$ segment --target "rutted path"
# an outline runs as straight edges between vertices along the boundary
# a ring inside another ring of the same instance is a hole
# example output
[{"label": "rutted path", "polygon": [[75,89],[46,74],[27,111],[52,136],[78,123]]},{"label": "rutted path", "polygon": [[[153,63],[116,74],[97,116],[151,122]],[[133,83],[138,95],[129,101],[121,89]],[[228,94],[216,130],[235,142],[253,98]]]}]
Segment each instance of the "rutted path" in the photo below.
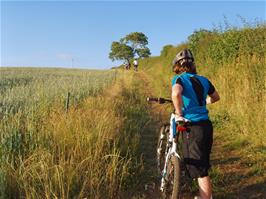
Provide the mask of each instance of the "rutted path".
[{"label": "rutted path", "polygon": [[[161,176],[158,175],[157,168],[156,163],[157,165],[156,158],[156,150],[159,131],[160,127],[165,123],[168,123],[169,117],[170,112],[166,110],[167,106],[172,108],[172,105],[166,104],[160,105],[156,103],[150,103],[150,113],[154,121],[149,125],[154,125],[148,129],[154,129],[154,132],[145,131],[141,138],[141,144],[143,153],[144,161],[144,168],[149,178],[145,177],[147,180],[145,184],[145,188],[144,199],[159,199],[161,194],[159,190],[160,178]],[[146,97],[150,96],[155,97],[170,97],[168,96],[154,96],[147,76],[144,72],[138,72],[138,78],[142,81],[145,86],[144,91]],[[188,194],[181,199],[188,199],[192,198],[191,194]]]},{"label": "rutted path", "polygon": [[[144,132],[141,136],[140,140],[141,150],[143,153],[143,158],[144,172],[145,174],[144,179],[145,179],[143,187],[144,193],[141,198],[150,199],[156,199],[160,198],[160,194],[158,190],[159,181],[159,177],[157,172],[156,161],[156,150],[158,135],[158,129],[162,123],[162,121],[166,121],[164,115],[161,114],[164,113],[163,108],[151,103],[149,107],[152,119],[149,125],[152,125],[148,129],[154,129],[153,131],[149,130]],[[152,91],[150,88],[149,82],[146,76],[143,72],[139,72],[135,74],[142,83],[140,84],[143,85],[143,93],[145,98],[149,96],[153,96]]]}]

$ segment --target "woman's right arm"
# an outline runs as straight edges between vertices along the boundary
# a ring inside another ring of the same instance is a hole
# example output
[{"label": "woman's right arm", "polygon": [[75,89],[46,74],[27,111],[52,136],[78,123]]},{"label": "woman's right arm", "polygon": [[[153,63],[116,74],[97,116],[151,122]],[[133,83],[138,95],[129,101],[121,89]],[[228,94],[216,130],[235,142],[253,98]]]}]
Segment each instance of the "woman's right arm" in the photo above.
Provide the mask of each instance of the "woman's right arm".
[{"label": "woman's right arm", "polygon": [[175,114],[179,115],[180,116],[184,115],[182,113],[183,102],[182,97],[182,95],[183,87],[179,84],[175,84],[172,88],[172,99],[175,110]]}]

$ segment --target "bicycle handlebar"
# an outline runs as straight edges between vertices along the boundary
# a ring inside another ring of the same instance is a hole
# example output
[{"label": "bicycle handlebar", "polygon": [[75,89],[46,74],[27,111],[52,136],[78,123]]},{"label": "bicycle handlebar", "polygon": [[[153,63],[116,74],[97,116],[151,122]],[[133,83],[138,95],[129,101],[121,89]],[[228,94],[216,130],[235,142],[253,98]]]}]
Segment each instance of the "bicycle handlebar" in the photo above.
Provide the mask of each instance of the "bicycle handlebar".
[{"label": "bicycle handlebar", "polygon": [[163,98],[158,97],[160,98],[151,97],[147,97],[147,101],[150,102],[158,102],[160,104],[168,103],[172,103],[172,100]]}]

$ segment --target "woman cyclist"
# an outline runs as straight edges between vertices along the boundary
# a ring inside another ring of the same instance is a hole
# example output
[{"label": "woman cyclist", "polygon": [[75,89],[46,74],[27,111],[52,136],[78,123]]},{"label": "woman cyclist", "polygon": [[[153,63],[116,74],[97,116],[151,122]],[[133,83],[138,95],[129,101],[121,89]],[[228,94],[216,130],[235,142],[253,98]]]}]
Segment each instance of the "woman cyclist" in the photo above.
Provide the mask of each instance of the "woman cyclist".
[{"label": "woman cyclist", "polygon": [[173,70],[176,74],[172,81],[172,98],[175,109],[176,119],[179,120],[190,120],[191,123],[189,135],[183,134],[183,144],[182,149],[185,163],[190,176],[195,179],[198,178],[199,190],[199,196],[194,197],[200,199],[208,199],[212,198],[212,187],[210,178],[208,174],[208,171],[210,167],[210,156],[213,139],[213,128],[208,116],[208,112],[206,105],[216,102],[220,99],[219,95],[210,81],[206,78],[197,74],[193,56],[189,49],[184,49],[176,55],[173,61]]}]

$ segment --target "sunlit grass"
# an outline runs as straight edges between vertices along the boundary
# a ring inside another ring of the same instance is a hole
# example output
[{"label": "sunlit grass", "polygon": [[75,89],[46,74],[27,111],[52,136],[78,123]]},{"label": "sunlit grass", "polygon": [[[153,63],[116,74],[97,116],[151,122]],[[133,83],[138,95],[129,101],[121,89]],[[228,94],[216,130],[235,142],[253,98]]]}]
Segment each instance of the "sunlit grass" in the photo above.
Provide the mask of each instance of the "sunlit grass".
[{"label": "sunlit grass", "polygon": [[[134,192],[141,178],[142,166],[141,153],[139,149],[139,142],[140,134],[145,130],[144,125],[150,120],[146,103],[139,89],[138,83],[133,81],[133,73],[119,73],[115,79],[112,72],[96,72],[94,77],[91,72],[92,78],[100,78],[104,86],[92,95],[88,94],[78,102],[77,106],[72,105],[66,113],[64,106],[64,95],[61,101],[53,100],[41,109],[28,113],[26,108],[19,108],[17,112],[11,112],[1,120],[0,126],[1,134],[1,144],[0,151],[1,163],[0,170],[1,180],[0,189],[2,198],[118,198],[126,194]],[[83,88],[76,88],[75,93]]]},{"label": "sunlit grass", "polygon": [[[265,175],[266,165],[261,162],[266,162],[265,137],[266,94],[266,66],[265,58],[266,52],[265,48],[266,28],[265,23],[254,27],[246,27],[242,29],[229,29],[224,32],[210,32],[198,36],[193,44],[196,65],[198,73],[209,78],[221,96],[221,100],[215,104],[208,106],[210,117],[213,122],[215,129],[215,136],[219,137],[214,141],[220,145],[226,143],[224,151],[216,151],[216,153],[230,153],[239,156],[238,164],[242,164],[251,175],[247,177],[254,177],[261,181]],[[149,80],[155,94],[159,96],[169,97],[171,92],[171,79],[174,75],[171,71],[171,62],[175,56],[181,49],[191,47],[191,43],[188,42],[177,46],[169,46],[165,48],[160,57],[154,57],[141,61],[139,66],[149,74]],[[216,191],[221,193],[230,188],[230,184],[220,170],[215,168],[212,174],[214,182],[214,187]],[[239,183],[239,179],[233,179],[232,182]],[[222,197],[226,198],[225,192]],[[243,175],[243,172],[238,177]],[[231,194],[226,196],[231,197]]]}]

